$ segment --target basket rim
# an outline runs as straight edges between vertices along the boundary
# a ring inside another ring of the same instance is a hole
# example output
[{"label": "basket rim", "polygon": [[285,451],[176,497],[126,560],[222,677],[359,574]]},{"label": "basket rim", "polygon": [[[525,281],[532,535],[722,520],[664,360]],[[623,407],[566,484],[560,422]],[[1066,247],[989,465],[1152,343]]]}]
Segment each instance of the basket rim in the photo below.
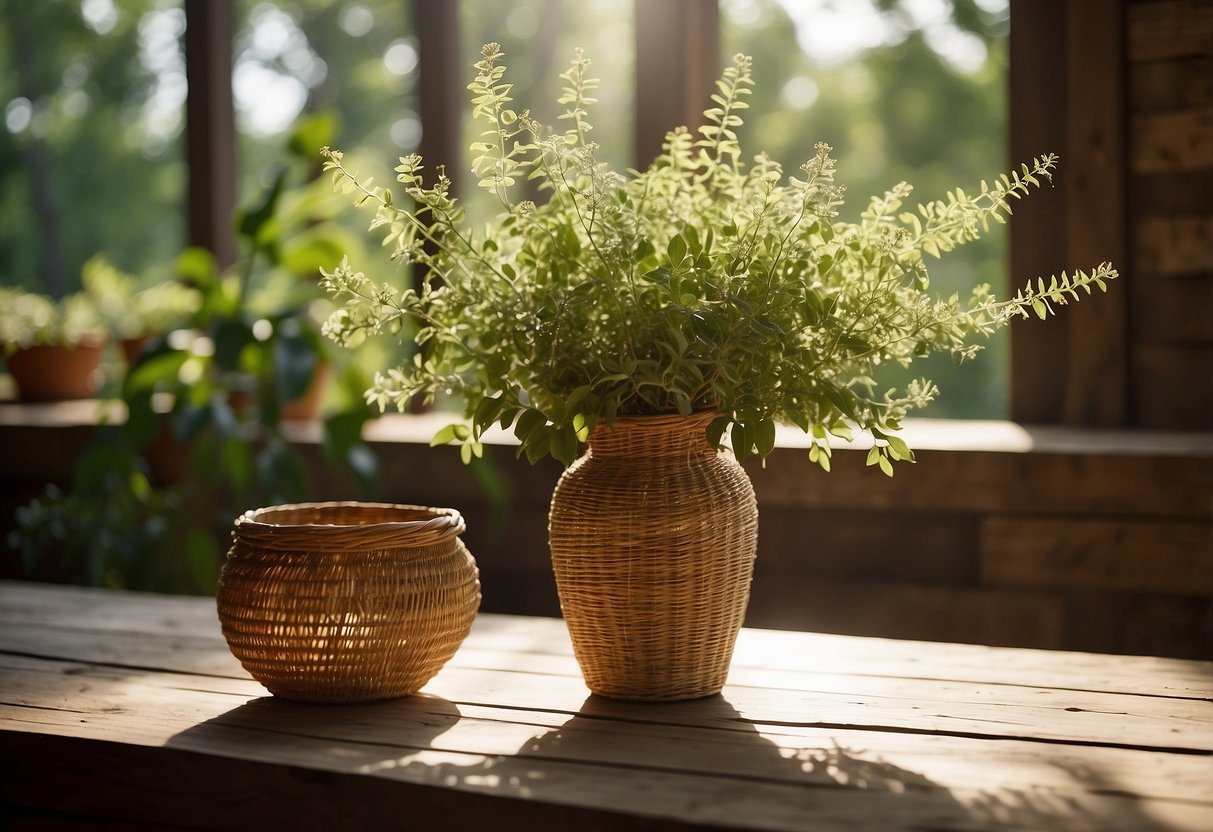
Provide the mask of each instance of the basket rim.
[{"label": "basket rim", "polygon": [[[462,533],[466,525],[459,511],[451,508],[380,502],[352,501],[319,501],[274,505],[247,510],[236,519],[235,526],[241,531],[289,531],[321,535],[344,535],[354,530],[411,533]],[[326,509],[347,509],[351,508],[408,512],[429,515],[422,519],[408,520],[393,520],[347,523],[292,523],[268,522],[259,518],[274,512],[309,511],[322,511]]]}]

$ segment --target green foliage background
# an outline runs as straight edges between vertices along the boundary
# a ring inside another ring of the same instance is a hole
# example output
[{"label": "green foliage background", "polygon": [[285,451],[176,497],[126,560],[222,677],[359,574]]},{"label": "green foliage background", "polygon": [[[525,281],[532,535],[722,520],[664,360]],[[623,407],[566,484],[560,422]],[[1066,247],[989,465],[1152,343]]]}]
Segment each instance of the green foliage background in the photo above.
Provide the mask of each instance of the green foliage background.
[{"label": "green foliage background", "polygon": [[[82,264],[101,251],[116,265],[151,282],[164,278],[185,241],[182,112],[179,120],[151,131],[146,105],[180,67],[183,51],[167,56],[167,76],[146,65],[140,49],[156,28],[179,39],[185,23],[181,0],[112,0],[111,28],[100,32],[86,23],[81,0],[0,0],[0,111],[17,121],[27,100],[32,118],[22,130],[0,127],[0,282],[60,295],[78,288]],[[722,0],[722,66],[735,51],[755,55],[756,92],[743,144],[767,151],[792,171],[810,155],[816,140],[832,143],[852,195],[876,194],[904,178],[915,184],[918,199],[941,197],[946,186],[976,182],[1008,166],[1005,139],[1006,12],[986,12],[990,0],[951,0],[953,24],[978,36],[990,51],[985,65],[973,75],[956,71],[932,49],[921,31],[909,31],[900,43],[868,49],[854,61],[833,67],[816,63],[801,50],[785,7],[775,0]],[[251,62],[286,79],[301,77],[292,56],[308,50],[325,63],[322,79],[307,83],[301,112],[332,108],[340,128],[334,142],[349,158],[383,160],[413,151],[398,123],[415,118],[416,71],[395,74],[385,69],[384,52],[398,41],[415,44],[406,0],[295,0],[275,3],[236,0],[236,62]],[[548,101],[574,45],[586,47],[605,93],[626,95],[633,66],[631,3],[614,0],[460,0],[460,22],[468,56],[485,40],[500,39],[512,54],[511,71],[521,100]],[[915,368],[937,380],[945,393],[930,415],[1000,417],[1006,413],[1006,337],[1001,335],[977,361],[956,368],[947,360]],[[942,294],[984,281],[1005,293],[1005,239],[994,233],[933,272]],[[238,141],[238,200],[243,204],[263,188],[290,124],[275,134],[255,133],[244,126]],[[600,157],[619,167],[630,165],[631,120],[627,100],[601,100],[593,138],[603,146]],[[254,25],[267,8],[289,15],[288,49],[257,51]],[[798,110],[779,97],[786,81],[801,75],[813,79],[819,94],[812,106]],[[888,15],[905,15],[899,0],[873,0]],[[350,13],[371,15],[369,28],[347,26]],[[851,220],[863,208],[857,195],[842,216]],[[472,179],[463,169],[451,171],[458,188]]]}]

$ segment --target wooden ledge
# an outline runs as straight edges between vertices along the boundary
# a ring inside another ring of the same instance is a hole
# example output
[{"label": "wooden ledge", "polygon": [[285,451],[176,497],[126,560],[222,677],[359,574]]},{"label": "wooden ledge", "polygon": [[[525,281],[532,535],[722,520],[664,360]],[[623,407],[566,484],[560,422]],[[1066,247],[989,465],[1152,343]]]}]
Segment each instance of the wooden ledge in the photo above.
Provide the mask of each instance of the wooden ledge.
[{"label": "wooden ledge", "polygon": [[[913,449],[927,451],[1065,454],[1115,456],[1213,457],[1213,432],[1177,432],[1125,429],[1102,429],[1062,426],[1023,425],[1003,420],[959,420],[918,418],[907,420],[902,436]],[[7,427],[60,428],[91,427],[101,423],[118,424],[125,417],[121,404],[98,399],[47,403],[0,402],[0,430]],[[427,444],[439,428],[460,418],[455,413],[433,412],[422,414],[388,413],[368,423],[363,436],[373,444]],[[300,444],[320,443],[322,435],[319,422],[293,422],[284,424],[284,432],[289,439]],[[809,438],[797,428],[782,425],[777,434],[777,448],[801,449],[809,447]],[[494,430],[485,435],[486,444],[508,446],[518,444],[510,431]],[[831,440],[834,448],[866,451],[872,442],[863,434],[850,443],[835,439]]]}]

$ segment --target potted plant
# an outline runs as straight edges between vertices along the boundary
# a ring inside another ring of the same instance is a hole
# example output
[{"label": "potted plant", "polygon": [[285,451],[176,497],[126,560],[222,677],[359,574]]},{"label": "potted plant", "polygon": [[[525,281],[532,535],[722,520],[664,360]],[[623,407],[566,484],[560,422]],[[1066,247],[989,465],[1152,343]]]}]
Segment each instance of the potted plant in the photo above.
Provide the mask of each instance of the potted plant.
[{"label": "potted plant", "polygon": [[84,264],[81,277],[84,290],[91,299],[112,338],[118,341],[128,366],[134,363],[143,347],[154,336],[162,335],[188,324],[200,309],[202,298],[198,290],[175,280],[158,281],[142,288],[138,279],[117,269],[103,254],[96,254]]},{"label": "potted plant", "polygon": [[[930,294],[928,264],[1009,215],[1012,203],[1051,178],[1057,159],[1049,154],[980,186],[912,207],[905,182],[869,200],[856,221],[839,219],[844,194],[828,144],[819,144],[795,176],[762,154],[746,160],[736,135],[751,87],[750,58],[738,55],[721,76],[702,127],[668,132],[662,154],[643,171],[620,174],[597,162],[587,112],[595,86],[580,52],[564,74],[562,130],[548,129],[512,106],[500,46],[484,46],[470,88],[474,115],[486,128],[472,148],[477,182],[500,202],[501,211],[484,230],[469,228],[443,169],[426,182],[420,157],[408,156],[396,168],[404,202],[347,169],[340,151],[325,151],[334,181],[376,211],[372,222],[398,261],[424,266],[427,278],[418,289],[374,285],[343,260],[323,281],[344,304],[326,323],[326,334],[345,345],[412,319],[419,351],[410,363],[379,374],[366,398],[382,407],[450,395],[465,402],[467,421],[444,429],[434,440],[461,443],[464,461],[482,453],[481,437],[493,425],[512,429],[530,461],[550,455],[568,466],[552,498],[550,540],[561,602],[586,679],[595,692],[630,698],[688,698],[720,690],[748,595],[757,524],[753,492],[741,468],[721,450],[727,439],[736,458],[766,457],[774,447],[776,422],[793,423],[811,435],[810,459],[829,471],[832,436],[871,435],[868,463],[891,475],[894,462],[912,462],[914,453],[898,435],[902,417],[934,399],[937,387],[924,378],[900,390],[874,390],[873,368],[944,351],[963,359],[981,348],[976,341],[1018,316],[1047,315],[1117,276],[1110,264],[1031,281],[1007,300],[979,286],[967,303]],[[523,198],[523,182],[537,182],[542,201]]]},{"label": "potted plant", "polygon": [[7,369],[14,381],[18,398],[27,401],[46,401],[90,398],[96,390],[98,370],[104,341],[104,328],[90,299],[83,293],[74,293],[57,300],[45,295],[4,287],[0,291],[0,342],[5,352]]}]

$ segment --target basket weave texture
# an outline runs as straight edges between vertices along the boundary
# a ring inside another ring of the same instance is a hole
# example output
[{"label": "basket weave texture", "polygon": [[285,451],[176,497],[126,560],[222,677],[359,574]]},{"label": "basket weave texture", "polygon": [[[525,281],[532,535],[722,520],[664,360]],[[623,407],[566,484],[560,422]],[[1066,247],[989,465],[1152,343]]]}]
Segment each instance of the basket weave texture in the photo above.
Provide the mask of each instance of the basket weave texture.
[{"label": "basket weave texture", "polygon": [[719,692],[725,683],[737,635],[745,615],[757,542],[758,515],[754,493],[747,475],[730,453],[717,451],[706,441],[705,430],[715,413],[690,416],[620,417],[612,428],[601,426],[591,434],[588,451],[564,472],[553,495],[549,517],[549,537],[561,606],[586,683],[594,693],[614,698],[638,700],[671,700],[695,698]]},{"label": "basket weave texture", "polygon": [[400,697],[418,691],[449,661],[469,632],[481,599],[476,563],[459,537],[466,525],[455,510],[375,503],[309,503],[269,507],[247,512],[235,521],[232,544],[221,572],[217,598],[221,626],[229,647],[248,672],[276,696],[313,703],[353,703]]}]

